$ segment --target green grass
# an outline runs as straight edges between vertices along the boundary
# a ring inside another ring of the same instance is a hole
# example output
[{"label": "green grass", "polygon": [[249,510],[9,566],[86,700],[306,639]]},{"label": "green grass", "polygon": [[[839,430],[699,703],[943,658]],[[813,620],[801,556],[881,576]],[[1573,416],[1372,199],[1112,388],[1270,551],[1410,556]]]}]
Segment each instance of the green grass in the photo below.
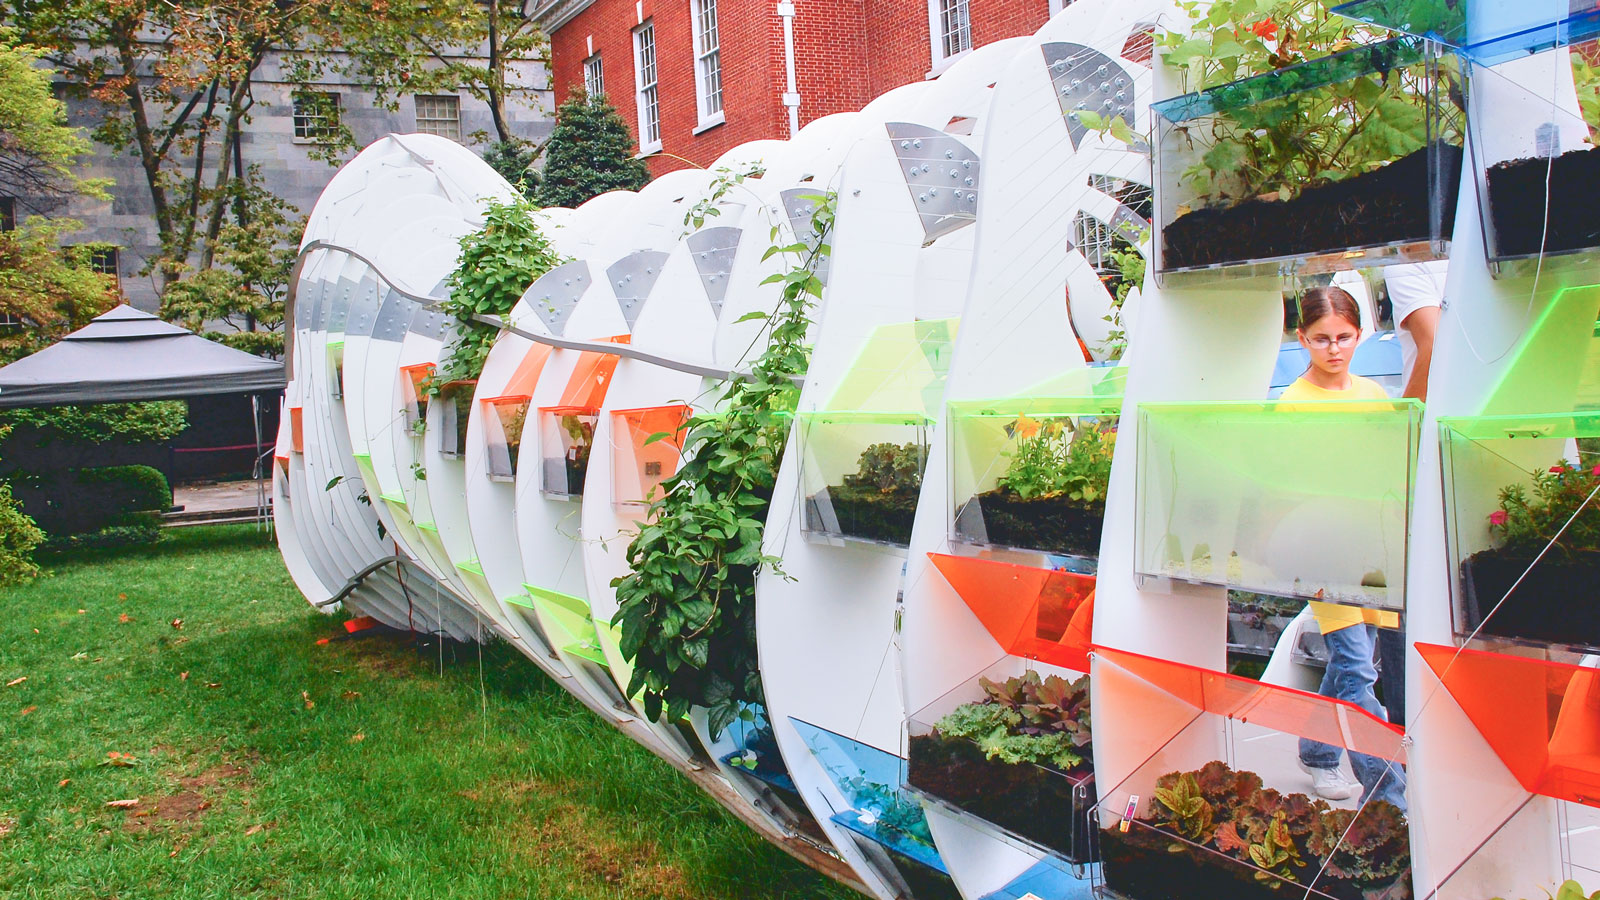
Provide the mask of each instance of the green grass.
[{"label": "green grass", "polygon": [[[315,643],[343,632],[334,619],[312,612],[293,586],[273,546],[248,526],[175,529],[157,546],[53,561],[53,571],[27,587],[0,592],[0,686],[0,709],[0,896],[11,898],[273,897],[388,898],[667,898],[844,898],[857,896],[796,863],[755,835],[665,764],[603,723],[502,642],[481,652],[471,648],[421,650],[400,638]],[[134,765],[109,765],[111,752],[133,757]],[[106,803],[138,798],[132,809]]]}]

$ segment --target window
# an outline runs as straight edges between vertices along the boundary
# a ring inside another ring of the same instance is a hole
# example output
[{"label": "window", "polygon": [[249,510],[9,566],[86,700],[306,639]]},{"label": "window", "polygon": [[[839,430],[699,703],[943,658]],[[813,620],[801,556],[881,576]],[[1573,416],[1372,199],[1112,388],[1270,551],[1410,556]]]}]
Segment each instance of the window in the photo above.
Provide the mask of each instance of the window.
[{"label": "window", "polygon": [[8,232],[16,229],[16,220],[15,197],[0,197],[0,232]]},{"label": "window", "polygon": [[973,48],[969,11],[969,0],[930,0],[930,29],[932,37],[933,62],[936,67]]},{"label": "window", "polygon": [[447,96],[419,96],[415,97],[416,119],[416,130],[420,133],[432,134],[459,141],[461,136],[459,97]]},{"label": "window", "polygon": [[310,141],[328,141],[338,133],[340,120],[340,95],[332,92],[319,92],[297,91],[293,97],[293,132],[295,140]]},{"label": "window", "polygon": [[634,41],[639,141],[641,154],[660,150],[660,134],[657,83],[656,49],[652,22],[647,22],[634,32]]},{"label": "window", "polygon": [[[1119,275],[1120,271],[1110,255],[1115,239],[1128,244],[1127,238],[1111,225],[1081,211],[1074,216],[1072,243],[1099,275]],[[1147,219],[1152,211],[1150,187],[1135,182],[1104,175],[1090,174],[1088,181],[1088,187],[1115,200],[1136,214]]]},{"label": "window", "polygon": [[603,96],[605,92],[602,60],[600,54],[595,54],[584,61],[584,80],[586,94],[591,97]]},{"label": "window", "polygon": [[90,252],[90,268],[97,273],[109,275],[115,278],[119,278],[119,247],[99,247]]},{"label": "window", "polygon": [[717,0],[690,0],[693,24],[693,43],[696,62],[696,86],[699,120],[703,126],[722,121],[722,90],[717,12]]}]

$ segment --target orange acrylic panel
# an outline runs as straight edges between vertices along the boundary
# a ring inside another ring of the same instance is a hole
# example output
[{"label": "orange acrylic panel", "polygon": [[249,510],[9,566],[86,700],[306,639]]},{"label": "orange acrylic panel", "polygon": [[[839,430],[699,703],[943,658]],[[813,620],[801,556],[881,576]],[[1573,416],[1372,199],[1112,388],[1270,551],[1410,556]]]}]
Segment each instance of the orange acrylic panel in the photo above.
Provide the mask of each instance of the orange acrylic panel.
[{"label": "orange acrylic panel", "polygon": [[1456,647],[1417,643],[1419,654],[1522,787],[1531,793],[1600,808],[1600,669]]},{"label": "orange acrylic panel", "polygon": [[405,404],[405,412],[408,426],[413,426],[419,422],[425,422],[429,398],[426,388],[436,371],[436,365],[432,363],[422,363],[403,367],[400,370],[404,377],[402,382]]},{"label": "orange acrylic panel", "polygon": [[929,553],[929,558],[1001,647],[1011,654],[1087,673],[1095,582],[1094,576],[1008,563],[985,558]]},{"label": "orange acrylic panel", "polygon": [[[602,404],[619,359],[617,355],[595,351],[581,351],[558,405],[570,407],[590,407],[597,408]],[[601,339],[605,342],[624,344],[628,342],[628,337],[624,335]]]},{"label": "orange acrylic panel", "polygon": [[[613,503],[620,505],[644,506],[659,498],[659,484],[676,473],[680,464],[686,424],[693,410],[685,404],[663,406],[617,410],[612,410],[613,472]],[[666,435],[654,441],[648,441],[654,435]]]},{"label": "orange acrylic panel", "polygon": [[289,409],[291,430],[291,447],[294,452],[303,453],[304,449],[303,407],[292,407]]}]

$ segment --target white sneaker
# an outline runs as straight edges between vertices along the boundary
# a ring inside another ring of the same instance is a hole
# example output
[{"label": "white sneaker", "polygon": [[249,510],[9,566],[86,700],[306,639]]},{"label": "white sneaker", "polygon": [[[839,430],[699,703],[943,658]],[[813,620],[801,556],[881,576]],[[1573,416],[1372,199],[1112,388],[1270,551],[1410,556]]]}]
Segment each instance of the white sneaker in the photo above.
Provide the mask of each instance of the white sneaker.
[{"label": "white sneaker", "polygon": [[1336,801],[1347,800],[1359,794],[1362,789],[1360,785],[1347,780],[1340,768],[1323,768],[1311,767],[1301,761],[1298,766],[1311,777],[1315,793],[1325,799]]}]

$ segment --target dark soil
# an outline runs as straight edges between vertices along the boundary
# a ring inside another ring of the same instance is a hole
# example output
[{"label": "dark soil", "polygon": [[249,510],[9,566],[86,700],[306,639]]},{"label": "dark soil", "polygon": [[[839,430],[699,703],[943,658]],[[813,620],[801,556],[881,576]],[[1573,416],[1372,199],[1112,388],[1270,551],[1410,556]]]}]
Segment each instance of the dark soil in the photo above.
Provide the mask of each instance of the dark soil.
[{"label": "dark soil", "polygon": [[908,781],[911,786],[1026,839],[1043,846],[1075,863],[1088,863],[1091,857],[1089,813],[1097,800],[1092,772],[1063,773],[1044,766],[989,760],[973,741],[947,738],[934,733],[910,738]]},{"label": "dark soil", "polygon": [[[1533,555],[1506,554],[1498,550],[1486,550],[1472,555],[1462,563],[1461,578],[1465,627],[1468,632],[1483,624],[1480,634],[1600,648],[1600,603],[1593,602],[1596,588],[1600,583],[1600,553],[1583,553],[1560,559],[1551,554],[1533,568],[1508,597],[1507,592],[1533,561]],[[1486,624],[1482,620],[1503,597],[1507,597]]]},{"label": "dark soil", "polygon": [[888,851],[888,857],[916,900],[962,900],[962,896],[949,875],[939,872],[892,851]]},{"label": "dark soil", "polygon": [[[1488,168],[1486,175],[1488,199],[1498,257],[1538,254],[1541,248],[1552,253],[1600,246],[1600,205],[1595,202],[1600,195],[1600,154],[1586,148],[1566,152],[1553,159],[1529,158],[1507,161]],[[1548,177],[1548,231],[1546,235],[1546,183]]]},{"label": "dark soil", "polygon": [[[1431,238],[1429,183],[1429,148],[1424,148],[1374,171],[1306,190],[1290,201],[1248,200],[1233,207],[1198,209],[1173,220],[1163,228],[1163,265],[1166,270],[1266,259],[1300,256],[1400,242],[1421,241]],[[1451,235],[1463,152],[1459,147],[1438,142],[1441,164],[1440,178],[1445,190],[1442,235]]]},{"label": "dark soil", "polygon": [[[874,489],[845,486],[828,486],[825,500],[831,505],[842,535],[904,546],[909,544],[919,494],[911,491],[880,492]],[[818,531],[825,530],[812,511],[821,496],[821,492],[807,500],[809,528]]]},{"label": "dark soil", "polygon": [[[543,459],[545,481],[544,489],[548,492],[558,494],[564,493],[569,496],[581,496],[583,492],[587,468],[587,460],[577,461],[564,458],[558,459]],[[559,481],[565,478],[565,492]]]},{"label": "dark soil", "polygon": [[995,490],[979,495],[978,501],[988,541],[993,544],[1098,558],[1105,507],[1103,501],[1085,505],[1062,495],[1024,500],[1011,491]]},{"label": "dark soil", "polygon": [[[1114,827],[1101,831],[1099,836],[1105,886],[1128,900],[1192,900],[1198,898],[1236,900],[1306,900],[1307,887],[1288,881],[1257,880],[1257,868],[1222,854],[1180,843],[1168,834],[1146,825],[1134,825],[1125,833]],[[1395,900],[1408,895],[1403,885],[1390,884],[1365,894],[1355,883],[1323,876],[1310,893],[1311,898],[1330,897],[1340,900]],[[1314,859],[1302,872],[1315,873]]]}]

